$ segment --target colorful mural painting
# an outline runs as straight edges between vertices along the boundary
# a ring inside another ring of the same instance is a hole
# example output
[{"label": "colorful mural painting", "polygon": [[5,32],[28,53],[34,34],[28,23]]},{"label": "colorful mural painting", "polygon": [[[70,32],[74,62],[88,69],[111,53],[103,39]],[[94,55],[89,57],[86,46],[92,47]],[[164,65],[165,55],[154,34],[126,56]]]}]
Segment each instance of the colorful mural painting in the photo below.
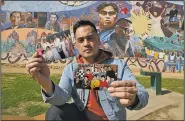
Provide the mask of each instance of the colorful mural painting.
[{"label": "colorful mural painting", "polygon": [[[151,71],[167,71],[167,70],[180,72],[184,70],[184,5],[184,1],[151,1],[148,0],[144,1],[1,1],[2,7],[1,14],[2,18],[1,25],[3,30],[1,33],[1,43],[2,41],[1,49],[2,55],[1,57],[2,63],[21,63],[23,64],[30,58],[37,48],[42,47],[46,56],[50,59],[51,57],[55,58],[54,49],[56,47],[62,60],[67,57],[72,57],[78,54],[78,50],[74,46],[75,42],[72,28],[75,22],[79,20],[90,20],[96,25],[101,41],[100,48],[113,52],[113,55],[118,58],[123,58],[132,65],[136,64],[142,68],[147,67],[140,64],[143,63],[147,64]],[[162,68],[157,64],[162,63]],[[149,63],[154,63],[154,65],[150,65]],[[59,61],[63,63],[64,61]]]}]

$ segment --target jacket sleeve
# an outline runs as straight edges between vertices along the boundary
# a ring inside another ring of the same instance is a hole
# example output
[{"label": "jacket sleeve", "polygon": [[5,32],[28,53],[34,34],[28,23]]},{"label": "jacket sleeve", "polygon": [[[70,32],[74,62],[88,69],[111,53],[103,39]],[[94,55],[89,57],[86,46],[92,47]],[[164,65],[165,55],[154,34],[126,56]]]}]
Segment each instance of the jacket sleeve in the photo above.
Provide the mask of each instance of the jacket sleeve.
[{"label": "jacket sleeve", "polygon": [[70,70],[71,70],[69,65],[71,65],[70,63],[64,70],[60,80],[59,85],[57,85],[53,83],[53,87],[54,91],[52,96],[48,96],[43,90],[41,91],[43,99],[45,103],[50,103],[50,104],[59,106],[64,104],[70,99],[71,95],[72,87],[72,83],[71,85],[72,80],[69,76],[70,71],[72,73]]},{"label": "jacket sleeve", "polygon": [[130,81],[134,81],[136,82],[136,86],[138,90],[137,95],[138,100],[134,106],[127,107],[128,109],[133,110],[138,110],[144,108],[148,103],[149,96],[148,93],[144,87],[140,84],[139,83],[134,76],[127,64],[122,60],[119,61],[121,61],[118,66],[119,66],[118,69],[118,79],[119,79],[123,81],[125,80]]}]

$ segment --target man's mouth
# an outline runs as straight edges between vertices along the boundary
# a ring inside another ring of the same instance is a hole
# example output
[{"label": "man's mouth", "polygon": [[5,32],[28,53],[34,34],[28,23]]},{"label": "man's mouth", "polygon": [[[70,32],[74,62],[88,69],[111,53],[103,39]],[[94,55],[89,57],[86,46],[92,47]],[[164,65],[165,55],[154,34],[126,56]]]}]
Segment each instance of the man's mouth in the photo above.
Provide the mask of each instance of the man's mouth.
[{"label": "man's mouth", "polygon": [[90,49],[85,49],[84,52],[91,52],[93,50],[89,48]]},{"label": "man's mouth", "polygon": [[130,40],[130,36],[129,35],[125,35],[124,37],[126,40]]},{"label": "man's mouth", "polygon": [[104,23],[107,23],[105,24],[112,22],[109,20],[105,20]]}]

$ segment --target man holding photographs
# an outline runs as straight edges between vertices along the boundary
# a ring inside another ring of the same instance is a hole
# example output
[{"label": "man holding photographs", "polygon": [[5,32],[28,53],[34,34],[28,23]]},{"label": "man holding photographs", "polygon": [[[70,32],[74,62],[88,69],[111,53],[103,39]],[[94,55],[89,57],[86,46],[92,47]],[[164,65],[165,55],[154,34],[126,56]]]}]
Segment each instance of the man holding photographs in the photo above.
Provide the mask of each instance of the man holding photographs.
[{"label": "man holding photographs", "polygon": [[[118,77],[117,81],[112,82],[108,89],[104,90],[100,90],[76,89],[74,86],[74,70],[76,66],[75,62],[68,64],[64,69],[59,85],[54,84],[54,83],[50,78],[50,71],[48,66],[44,61],[43,57],[37,56],[32,57],[26,65],[26,68],[29,73],[39,84],[42,88],[42,94],[44,102],[52,104],[47,113],[46,114],[46,120],[66,120],[64,121],[77,120],[83,121],[92,120],[126,120],[126,108],[133,110],[137,110],[141,109],[147,105],[149,96],[147,92],[142,85],[139,84],[130,70],[126,63],[122,60],[112,58],[112,53],[99,49],[100,41],[95,25],[89,21],[81,20],[76,23],[73,28],[74,33],[76,42],[75,45],[79,51],[79,55],[76,57],[77,63],[92,64],[96,63],[99,64],[114,64],[118,65]],[[72,97],[73,100],[70,104],[66,102]]]}]

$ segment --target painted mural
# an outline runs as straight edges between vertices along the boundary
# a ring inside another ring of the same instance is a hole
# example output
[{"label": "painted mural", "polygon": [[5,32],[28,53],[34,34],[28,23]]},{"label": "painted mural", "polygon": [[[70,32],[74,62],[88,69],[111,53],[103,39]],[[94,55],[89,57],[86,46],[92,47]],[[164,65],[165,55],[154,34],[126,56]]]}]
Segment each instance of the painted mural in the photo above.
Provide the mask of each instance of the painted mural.
[{"label": "painted mural", "polygon": [[62,60],[54,62],[59,62],[63,63],[65,62],[64,58],[68,57],[72,57],[78,54],[78,50],[74,46],[75,42],[72,28],[75,22],[79,20],[90,20],[96,25],[101,41],[100,48],[111,51],[116,58],[123,58],[128,62],[130,66],[138,66],[142,68],[148,67],[150,71],[167,71],[180,72],[184,70],[184,6],[184,1],[151,1],[145,0],[147,1],[1,1],[2,8],[1,13],[2,18],[1,25],[3,30],[1,33],[1,57],[2,63],[23,64],[30,58],[37,48],[42,47],[45,54],[49,58],[54,57],[54,53],[53,48],[57,48]]}]

